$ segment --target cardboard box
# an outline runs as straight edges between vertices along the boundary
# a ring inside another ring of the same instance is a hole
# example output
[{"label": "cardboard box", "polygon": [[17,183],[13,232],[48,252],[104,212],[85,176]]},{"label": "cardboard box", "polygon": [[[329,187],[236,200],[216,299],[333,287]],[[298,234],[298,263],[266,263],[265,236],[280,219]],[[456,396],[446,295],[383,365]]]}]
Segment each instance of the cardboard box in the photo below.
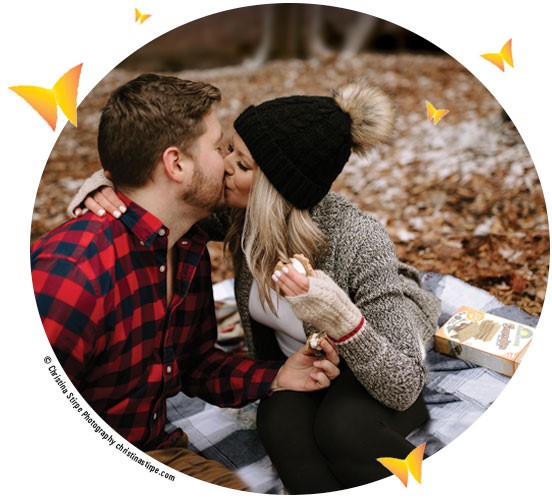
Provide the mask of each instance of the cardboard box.
[{"label": "cardboard box", "polygon": [[512,376],[518,367],[532,339],[535,328],[468,307],[462,307],[435,333],[435,350],[442,353],[488,368],[505,375]]}]

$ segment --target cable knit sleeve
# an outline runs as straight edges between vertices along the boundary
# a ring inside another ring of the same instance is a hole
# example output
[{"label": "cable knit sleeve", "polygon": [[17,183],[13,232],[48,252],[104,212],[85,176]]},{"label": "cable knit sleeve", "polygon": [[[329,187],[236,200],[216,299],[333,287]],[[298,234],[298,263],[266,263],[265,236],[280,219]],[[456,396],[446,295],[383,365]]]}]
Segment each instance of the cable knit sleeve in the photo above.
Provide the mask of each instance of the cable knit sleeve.
[{"label": "cable knit sleeve", "polygon": [[113,183],[105,177],[104,170],[98,170],[84,181],[80,188],[70,202],[67,208],[67,212],[70,217],[75,217],[74,210],[78,207],[82,206],[87,196],[91,194],[96,190],[102,187],[108,186],[114,188]]},{"label": "cable knit sleeve", "polygon": [[350,297],[365,318],[365,322],[361,328],[338,342],[337,346],[341,354],[357,378],[376,399],[393,409],[405,410],[417,399],[426,381],[427,371],[424,363],[425,353],[424,341],[435,333],[440,306],[436,298],[420,288],[417,283],[400,274],[394,247],[385,229],[379,222],[353,209],[351,215],[340,221],[343,225],[338,246],[347,249],[338,252],[337,271],[342,276],[346,271],[346,283]]}]

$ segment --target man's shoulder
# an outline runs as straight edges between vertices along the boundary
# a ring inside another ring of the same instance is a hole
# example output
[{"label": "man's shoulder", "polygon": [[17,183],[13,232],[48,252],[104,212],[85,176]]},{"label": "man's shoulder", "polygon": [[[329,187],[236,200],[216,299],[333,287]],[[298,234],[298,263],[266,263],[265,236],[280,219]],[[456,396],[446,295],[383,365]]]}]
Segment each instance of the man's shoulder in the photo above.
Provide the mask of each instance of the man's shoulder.
[{"label": "man's shoulder", "polygon": [[48,232],[31,245],[31,255],[33,259],[40,257],[63,258],[77,263],[81,261],[93,258],[96,254],[112,251],[115,238],[121,235],[122,226],[112,222],[108,219],[100,218],[90,213],[88,213],[82,217],[69,220]]}]

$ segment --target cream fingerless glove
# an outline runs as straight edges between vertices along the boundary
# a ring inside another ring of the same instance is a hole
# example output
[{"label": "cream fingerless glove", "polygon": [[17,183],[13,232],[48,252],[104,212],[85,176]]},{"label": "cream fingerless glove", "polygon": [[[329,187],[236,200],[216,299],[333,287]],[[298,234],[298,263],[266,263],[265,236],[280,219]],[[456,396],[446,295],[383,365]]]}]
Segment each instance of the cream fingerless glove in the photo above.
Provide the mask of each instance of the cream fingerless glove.
[{"label": "cream fingerless glove", "polygon": [[105,186],[113,187],[113,183],[105,177],[103,168],[90,176],[84,182],[77,193],[70,202],[67,208],[67,212],[70,217],[75,217],[74,210],[78,207],[82,205],[86,197],[93,192],[98,189]]},{"label": "cream fingerless glove", "polygon": [[330,277],[320,270],[315,270],[315,277],[309,277],[309,289],[307,293],[299,296],[286,297],[297,317],[301,320],[311,324],[321,331],[325,332],[333,339],[337,341],[346,337],[360,328],[364,321],[363,315],[349,297]]}]

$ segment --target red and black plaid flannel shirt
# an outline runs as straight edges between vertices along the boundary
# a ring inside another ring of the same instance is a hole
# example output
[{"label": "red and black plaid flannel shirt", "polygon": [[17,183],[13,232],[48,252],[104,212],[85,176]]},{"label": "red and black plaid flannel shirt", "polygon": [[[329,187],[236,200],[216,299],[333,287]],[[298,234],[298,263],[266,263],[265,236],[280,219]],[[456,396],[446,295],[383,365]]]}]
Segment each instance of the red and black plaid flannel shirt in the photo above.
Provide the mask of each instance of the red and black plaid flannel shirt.
[{"label": "red and black plaid flannel shirt", "polygon": [[167,241],[168,229],[155,217],[127,199],[128,211],[118,220],[111,217],[100,218],[90,213],[61,225],[33,244],[31,248],[32,277],[38,308],[47,336],[64,370],[80,393],[101,417],[123,437],[145,451],[153,449],[166,442],[166,399],[181,391],[190,396],[197,396],[214,405],[236,407],[267,395],[280,363],[255,361],[226,354],[214,347],[217,335],[206,233],[195,226],[176,243],[177,264],[173,298],[168,311],[166,297]]}]

